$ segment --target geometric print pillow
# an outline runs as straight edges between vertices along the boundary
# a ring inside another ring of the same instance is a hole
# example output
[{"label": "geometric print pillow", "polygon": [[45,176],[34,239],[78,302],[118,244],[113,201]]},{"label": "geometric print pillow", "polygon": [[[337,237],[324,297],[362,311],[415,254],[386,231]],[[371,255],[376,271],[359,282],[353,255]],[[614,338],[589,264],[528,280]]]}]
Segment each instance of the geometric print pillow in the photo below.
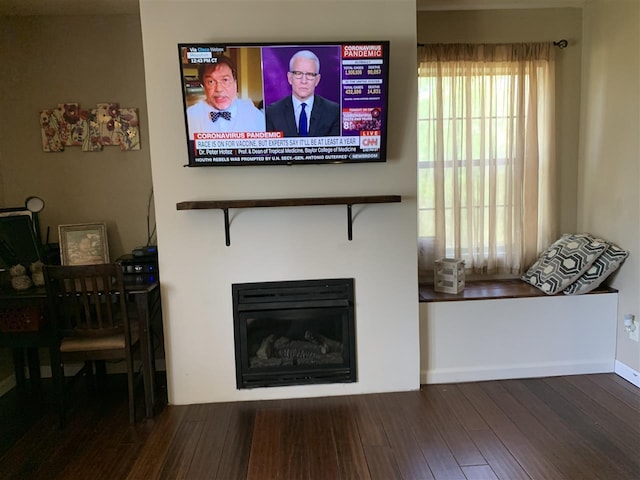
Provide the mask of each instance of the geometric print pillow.
[{"label": "geometric print pillow", "polygon": [[610,275],[621,265],[628,256],[629,252],[620,248],[617,245],[607,242],[608,246],[604,253],[600,255],[586,272],[582,274],[579,278],[566,288],[563,292],[568,295],[581,294],[589,292],[595,289]]},{"label": "geometric print pillow", "polygon": [[538,288],[546,294],[552,295],[564,290],[590,268],[595,261],[607,248],[607,243],[601,240],[592,238],[589,234],[565,234],[543,252],[538,259],[520,279]]}]

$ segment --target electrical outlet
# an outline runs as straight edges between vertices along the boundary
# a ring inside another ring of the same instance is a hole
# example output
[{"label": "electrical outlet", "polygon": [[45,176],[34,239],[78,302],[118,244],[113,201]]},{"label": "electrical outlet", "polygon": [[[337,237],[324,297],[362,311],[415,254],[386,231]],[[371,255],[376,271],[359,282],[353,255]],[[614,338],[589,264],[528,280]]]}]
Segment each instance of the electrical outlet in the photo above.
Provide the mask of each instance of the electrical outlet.
[{"label": "electrical outlet", "polygon": [[635,342],[639,342],[640,340],[640,322],[637,320],[633,320],[632,322],[633,328],[634,326],[633,330],[629,332],[629,338]]},{"label": "electrical outlet", "polygon": [[639,343],[640,339],[640,321],[636,320],[635,315],[631,314],[625,314],[623,319],[624,329],[628,334],[630,339]]}]

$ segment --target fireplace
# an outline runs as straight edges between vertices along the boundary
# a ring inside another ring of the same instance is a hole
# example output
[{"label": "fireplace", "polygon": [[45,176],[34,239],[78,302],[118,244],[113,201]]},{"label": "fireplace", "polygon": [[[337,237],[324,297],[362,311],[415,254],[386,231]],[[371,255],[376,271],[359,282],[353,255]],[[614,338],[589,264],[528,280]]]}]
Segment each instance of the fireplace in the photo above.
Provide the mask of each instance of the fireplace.
[{"label": "fireplace", "polygon": [[331,383],[356,382],[354,299],[353,279],[324,279],[313,280],[232,284],[233,299],[237,389],[261,387]]}]

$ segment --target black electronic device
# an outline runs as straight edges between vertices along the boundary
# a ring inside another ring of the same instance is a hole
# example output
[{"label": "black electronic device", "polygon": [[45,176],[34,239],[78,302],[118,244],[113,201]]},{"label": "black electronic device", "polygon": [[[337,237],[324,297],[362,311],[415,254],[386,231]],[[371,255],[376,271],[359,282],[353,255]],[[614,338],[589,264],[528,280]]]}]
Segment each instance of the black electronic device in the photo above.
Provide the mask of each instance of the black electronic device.
[{"label": "black electronic device", "polygon": [[21,264],[27,267],[34,262],[42,259],[41,246],[36,236],[31,216],[19,212],[14,212],[9,209],[2,212],[4,215],[0,217],[0,268]]},{"label": "black electronic device", "polygon": [[137,256],[133,254],[126,254],[118,258],[115,262],[122,266],[125,282],[130,283],[152,283],[159,280],[158,263],[157,256],[153,255],[143,256]]},{"label": "black electronic device", "polygon": [[145,246],[137,247],[132,250],[132,255],[135,257],[157,257],[157,246],[153,246]]}]

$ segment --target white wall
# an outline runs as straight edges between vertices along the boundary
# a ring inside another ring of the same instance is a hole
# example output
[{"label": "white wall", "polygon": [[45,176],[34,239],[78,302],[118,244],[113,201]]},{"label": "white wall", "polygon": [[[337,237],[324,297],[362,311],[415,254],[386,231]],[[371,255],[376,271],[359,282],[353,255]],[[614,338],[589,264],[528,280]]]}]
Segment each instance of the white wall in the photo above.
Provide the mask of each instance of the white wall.
[{"label": "white wall", "polygon": [[[617,349],[616,358],[620,363],[636,372],[640,372],[640,344],[631,340],[623,327],[623,315],[629,313],[640,319],[640,196],[639,191],[640,169],[640,3],[636,0],[595,0],[587,2],[584,27],[585,35],[581,132],[582,153],[580,162],[579,227],[613,241],[632,253],[614,277],[612,285],[619,290]],[[640,376],[636,379],[640,386]]]},{"label": "white wall", "polygon": [[[175,404],[220,401],[409,390],[419,387],[419,364],[416,241],[416,104],[416,67],[415,2],[407,0],[353,1],[166,1],[141,1],[141,18],[150,126],[151,155],[157,218],[170,402]],[[218,41],[309,41],[390,39],[391,43],[391,83],[389,157],[386,164],[350,165],[186,168],[184,128],[176,43]],[[358,383],[348,384],[284,387],[238,391],[235,384],[231,283],[243,282],[324,278],[355,277]],[[297,207],[232,210],[231,247],[225,247],[222,211],[176,211],[176,203],[189,200],[275,198],[358,195],[400,194],[403,203],[354,207],[354,238],[350,243],[346,237],[346,207]]]}]

